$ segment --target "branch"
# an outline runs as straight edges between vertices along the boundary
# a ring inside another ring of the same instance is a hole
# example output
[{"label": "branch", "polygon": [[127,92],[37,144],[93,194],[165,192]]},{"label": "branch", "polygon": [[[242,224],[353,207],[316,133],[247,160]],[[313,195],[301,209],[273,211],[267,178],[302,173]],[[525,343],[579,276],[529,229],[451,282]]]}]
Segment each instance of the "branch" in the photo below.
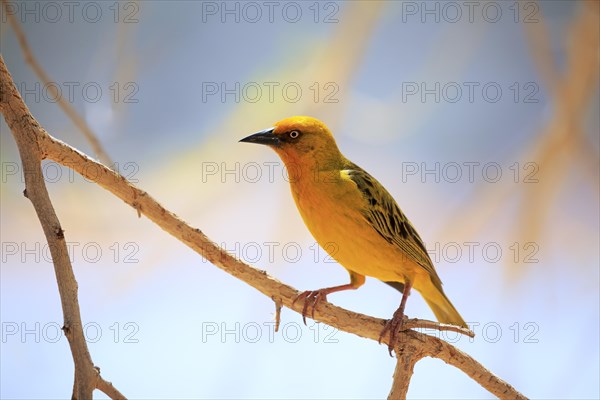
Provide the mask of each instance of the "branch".
[{"label": "branch", "polygon": [[468,329],[453,325],[445,324],[433,321],[426,320],[420,319],[405,319],[403,322],[403,330],[413,329],[417,328],[434,330],[443,331],[450,331],[462,334],[472,338],[476,337],[475,336],[474,332]]},{"label": "branch", "polygon": [[[155,223],[160,227],[216,266],[253,287],[271,299],[276,299],[276,307],[282,305],[297,312],[302,313],[303,304],[293,302],[299,293],[296,289],[277,280],[263,271],[248,265],[230,255],[214,243],[200,230],[192,227],[162,206],[149,195],[129,182],[125,178],[77,150],[49,135],[31,115],[20,97],[0,55],[0,76],[2,87],[0,107],[17,140],[31,142],[31,146],[36,147],[42,157],[55,161],[72,169],[115,195]],[[493,394],[503,398],[525,399],[525,397],[508,384],[497,377],[472,358],[449,344],[437,338],[408,329],[400,334],[401,341],[397,351],[400,359],[404,351],[402,347],[418,349],[418,357],[429,356],[438,358],[460,369]],[[315,308],[314,319],[340,330],[373,340],[378,340],[386,320],[348,311],[324,301]],[[418,321],[408,320],[412,326],[422,326],[445,330],[449,326],[428,321]],[[406,351],[407,357],[414,357],[415,352]],[[400,388],[392,394],[401,393]],[[387,343],[387,338],[383,338],[383,342]],[[25,125],[28,131],[22,130]]]},{"label": "branch", "polygon": [[[16,141],[23,167],[26,188],[24,194],[31,202],[41,223],[52,257],[60,296],[64,319],[63,331],[68,340],[75,365],[75,375],[72,399],[91,399],[93,391],[99,382],[105,382],[93,364],[84,336],[77,294],[78,287],[70,261],[63,229],[52,205],[45,183],[41,167],[41,161],[45,156],[38,142],[41,132],[47,135],[30,113],[18,92],[0,54],[0,110],[4,115]],[[113,393],[119,393],[113,388]]]},{"label": "branch", "polygon": [[94,152],[102,163],[109,165],[114,165],[108,154],[103,147],[96,135],[81,116],[77,112],[59,93],[55,85],[51,84],[52,80],[43,69],[34,56],[23,31],[19,23],[12,12],[8,10],[9,5],[7,0],[2,0],[4,8],[4,13],[8,18],[10,24],[14,31],[24,55],[24,59],[31,67],[35,73],[54,98],[56,98],[58,104],[66,114],[83,134],[90,144]]},{"label": "branch", "polygon": [[511,399],[526,400],[527,398],[506,382],[496,376],[475,359],[448,343],[435,337],[418,332],[410,330],[402,333],[399,346],[397,350],[398,360],[394,376],[394,383],[389,398],[397,398],[401,396],[406,396],[406,392],[414,364],[420,359],[426,356],[440,359],[446,363],[459,369],[491,393],[501,399]]},{"label": "branch", "polygon": [[388,399],[406,399],[407,394],[411,378],[413,374],[415,364],[426,355],[419,348],[419,346],[413,343],[405,341],[403,336],[396,351],[397,361],[393,377],[393,384]]},{"label": "branch", "polygon": [[100,376],[98,376],[98,380],[96,384],[96,388],[104,393],[114,400],[124,400],[127,398],[123,394],[118,391],[112,384],[112,383],[105,380]]}]

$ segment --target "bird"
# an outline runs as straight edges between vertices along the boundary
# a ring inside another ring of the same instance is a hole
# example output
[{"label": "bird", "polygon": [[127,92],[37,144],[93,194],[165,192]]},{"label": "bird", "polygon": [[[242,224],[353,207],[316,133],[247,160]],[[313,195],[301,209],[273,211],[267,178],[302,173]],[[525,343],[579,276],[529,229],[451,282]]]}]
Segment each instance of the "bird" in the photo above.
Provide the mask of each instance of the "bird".
[{"label": "bird", "polygon": [[319,302],[326,301],[327,295],[337,292],[357,289],[365,283],[367,276],[379,279],[402,292],[401,302],[397,310],[386,323],[379,338],[379,343],[389,331],[388,346],[390,353],[396,344],[405,317],[404,312],[411,289],[417,290],[431,309],[439,322],[468,329],[467,324],[445,294],[439,277],[422,239],[389,192],[371,175],[345,157],[339,149],[333,135],[326,125],[318,119],[307,116],[293,116],[277,122],[272,126],[239,140],[243,142],[266,145],[275,151],[283,162],[288,172],[291,192],[298,210],[305,224],[317,242],[349,273],[350,283],[302,292],[294,301],[303,300],[303,318],[305,323],[310,308],[314,320],[314,310]]}]

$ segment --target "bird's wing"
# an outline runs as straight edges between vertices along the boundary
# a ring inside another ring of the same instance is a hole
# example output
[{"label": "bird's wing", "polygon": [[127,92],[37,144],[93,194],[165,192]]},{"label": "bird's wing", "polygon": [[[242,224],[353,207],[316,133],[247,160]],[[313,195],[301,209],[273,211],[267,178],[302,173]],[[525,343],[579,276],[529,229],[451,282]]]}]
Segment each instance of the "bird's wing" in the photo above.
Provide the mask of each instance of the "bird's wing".
[{"label": "bird's wing", "polygon": [[368,222],[379,235],[389,243],[398,246],[407,257],[425,269],[431,277],[433,282],[442,285],[422,240],[408,219],[404,214],[388,191],[374,178],[360,167],[353,164],[343,170],[341,174],[345,175],[355,183],[365,199],[365,206],[362,212]]}]

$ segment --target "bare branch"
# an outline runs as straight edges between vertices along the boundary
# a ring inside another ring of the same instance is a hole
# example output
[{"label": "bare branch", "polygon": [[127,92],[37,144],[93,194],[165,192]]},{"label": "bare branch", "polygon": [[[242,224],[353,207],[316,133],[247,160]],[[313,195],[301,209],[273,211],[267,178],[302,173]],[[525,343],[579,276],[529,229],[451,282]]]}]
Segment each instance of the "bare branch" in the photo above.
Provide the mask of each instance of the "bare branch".
[{"label": "bare branch", "polygon": [[416,362],[417,362],[426,355],[413,343],[405,338],[406,337],[404,332],[402,332],[400,338],[400,343],[396,350],[397,360],[396,366],[393,377],[393,384],[388,399],[404,399],[406,398],[410,382]]},{"label": "bare branch", "polygon": [[[303,304],[293,302],[300,292],[270,276],[266,272],[248,265],[230,255],[214,243],[200,230],[192,227],[162,206],[148,194],[133,185],[122,176],[66,144],[50,136],[34,119],[20,97],[0,55],[0,108],[17,141],[38,150],[35,155],[55,161],[70,168],[109,191],[216,266],[253,287],[271,299],[277,299],[276,304],[285,306],[297,312],[302,312]],[[426,356],[438,358],[460,369],[493,394],[502,398],[524,399],[525,397],[508,384],[494,375],[474,359],[440,339],[408,329],[400,335],[404,339],[397,348],[398,357],[403,359],[397,368],[396,376],[411,369],[419,358]],[[377,341],[385,324],[384,320],[349,311],[326,302],[322,302],[316,307],[314,315],[316,321],[322,322],[343,331]],[[430,321],[407,320],[410,326],[464,332]],[[393,396],[406,394],[407,383],[400,377],[394,385]],[[98,379],[95,384],[104,387],[104,383]],[[39,158],[34,160],[39,170]]]},{"label": "bare branch", "polygon": [[105,380],[99,375],[98,380],[96,388],[101,391],[107,395],[113,400],[124,400],[127,398],[123,394],[118,391],[112,384],[112,383]]},{"label": "bare branch", "polygon": [[281,312],[282,306],[281,299],[277,299],[273,298],[272,299],[275,303],[276,312],[275,313],[275,332],[278,332],[279,330],[281,318]]},{"label": "bare branch", "polygon": [[94,152],[101,162],[109,166],[113,164],[108,154],[103,147],[96,135],[81,116],[77,112],[59,93],[55,85],[51,85],[52,80],[43,69],[34,56],[19,23],[13,14],[7,10],[8,4],[7,0],[1,0],[5,9],[5,14],[8,18],[10,24],[14,31],[24,55],[24,59],[31,67],[38,77],[54,98],[56,98],[59,105],[66,114],[83,134],[90,144]]},{"label": "bare branch", "polygon": [[58,286],[64,319],[63,331],[68,340],[75,365],[75,375],[72,399],[90,399],[99,379],[99,371],[93,364],[84,336],[78,299],[78,287],[71,264],[62,227],[50,199],[43,176],[41,165],[44,154],[38,142],[41,133],[47,135],[30,113],[18,92],[1,55],[0,58],[0,110],[12,132],[17,144],[23,168],[26,188],[24,194],[31,201],[42,226],[51,253]]},{"label": "bare branch", "polygon": [[446,342],[435,337],[408,330],[406,333],[422,352],[427,356],[438,358],[445,362],[458,368],[491,393],[501,399],[514,399],[523,400],[528,399],[509,384],[496,376],[487,369],[480,363],[465,353]]},{"label": "bare branch", "polygon": [[470,330],[457,326],[453,325],[445,324],[433,321],[420,319],[406,319],[403,323],[403,329],[405,330],[418,328],[442,331],[450,331],[462,334],[472,338],[476,335]]}]

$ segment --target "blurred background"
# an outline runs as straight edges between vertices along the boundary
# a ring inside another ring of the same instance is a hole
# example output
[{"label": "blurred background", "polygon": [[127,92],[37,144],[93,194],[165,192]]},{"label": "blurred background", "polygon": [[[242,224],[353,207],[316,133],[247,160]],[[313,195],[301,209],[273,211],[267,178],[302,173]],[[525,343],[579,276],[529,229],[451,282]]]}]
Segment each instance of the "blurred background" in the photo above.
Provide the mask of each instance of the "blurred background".
[{"label": "blurred background", "polygon": [[[598,1],[451,2],[375,1],[329,2],[204,2],[176,1],[72,2],[10,1],[3,4],[0,29],[2,55],[31,112],[51,135],[106,163],[239,258],[304,291],[348,282],[347,273],[316,245],[295,209],[282,163],[269,148],[238,143],[241,138],[290,115],[311,115],[328,123],[345,155],[377,177],[389,190],[424,238],[449,297],[476,334],[476,339],[441,335],[531,398],[599,398],[599,384],[599,18]],[[131,398],[384,398],[390,390],[395,362],[385,347],[309,320],[305,327],[299,315],[284,308],[279,332],[273,333],[274,303],[254,289],[219,270],[107,192],[55,162],[44,162],[44,172],[51,197],[64,229],[79,286],[79,301],[92,358],[106,379]],[[23,173],[13,137],[1,119],[1,291],[0,396],[7,399],[68,398],[72,390],[73,366],[67,342],[61,333],[62,315],[53,268],[43,233],[30,202],[23,197]],[[459,371],[438,360],[424,359],[416,365],[409,398],[491,398],[490,394]],[[329,296],[334,305],[388,319],[399,305],[400,294],[372,278],[359,290]],[[409,317],[434,318],[421,297],[415,293],[406,306]],[[105,155],[86,140],[81,127],[97,136]]]}]

